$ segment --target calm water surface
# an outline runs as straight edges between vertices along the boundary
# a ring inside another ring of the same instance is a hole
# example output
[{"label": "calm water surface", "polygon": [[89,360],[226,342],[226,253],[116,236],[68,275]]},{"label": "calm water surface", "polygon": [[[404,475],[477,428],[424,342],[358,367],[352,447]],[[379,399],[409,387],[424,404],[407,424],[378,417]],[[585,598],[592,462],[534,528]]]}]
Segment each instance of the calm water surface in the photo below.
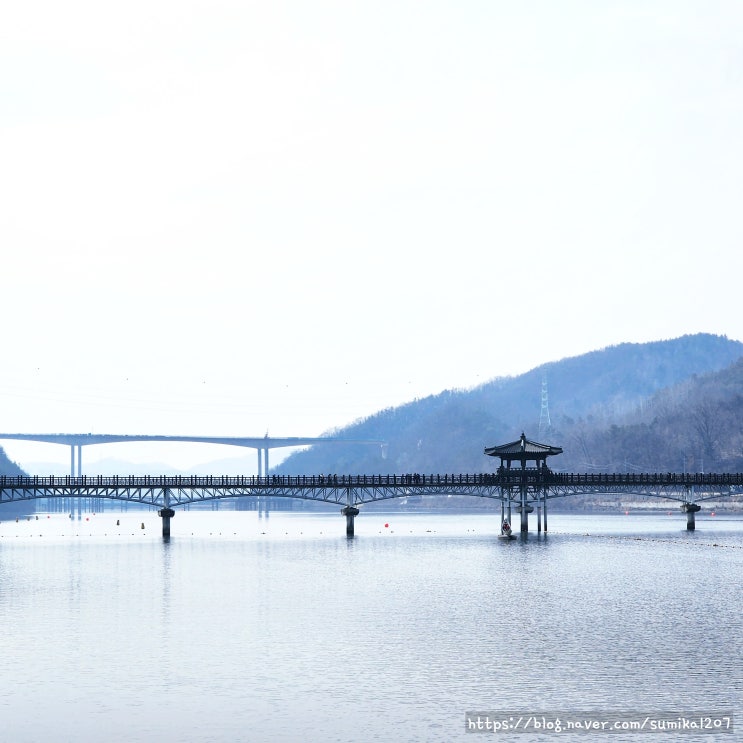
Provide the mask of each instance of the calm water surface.
[{"label": "calm water surface", "polygon": [[[0,523],[0,648],[3,676],[0,700],[0,741],[82,741],[309,741],[476,741],[483,738],[464,732],[466,710],[575,711],[734,710],[741,730],[733,735],[685,735],[682,740],[743,740],[743,622],[740,603],[743,560],[743,518],[698,516],[696,533],[686,533],[684,515],[592,516],[550,514],[550,533],[505,542],[496,538],[498,518],[491,515],[364,513],[356,519],[356,538],[346,539],[340,514],[177,512],[169,543],[160,537],[160,519],[152,512],[86,514],[81,522],[56,515]],[[515,738],[490,735],[500,740],[587,740],[589,736],[521,734]],[[618,740],[670,740],[669,736],[623,734]]]}]

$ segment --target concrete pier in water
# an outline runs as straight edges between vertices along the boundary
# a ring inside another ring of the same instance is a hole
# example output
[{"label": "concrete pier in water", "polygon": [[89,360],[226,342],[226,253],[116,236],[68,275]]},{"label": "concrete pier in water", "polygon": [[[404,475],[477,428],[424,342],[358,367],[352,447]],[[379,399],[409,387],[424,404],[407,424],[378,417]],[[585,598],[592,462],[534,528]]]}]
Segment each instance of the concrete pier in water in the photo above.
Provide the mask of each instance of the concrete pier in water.
[{"label": "concrete pier in water", "polygon": [[696,512],[700,511],[701,507],[696,503],[684,503],[681,508],[686,512],[687,516],[687,530],[691,531],[695,531],[695,516]]},{"label": "concrete pier in water", "polygon": [[171,534],[170,529],[170,519],[175,516],[175,511],[168,507],[169,508],[164,508],[158,511],[158,515],[162,518],[162,536],[169,538]]},{"label": "concrete pier in water", "polygon": [[346,506],[341,509],[341,514],[346,516],[346,535],[350,537],[354,535],[354,522],[355,516],[359,515],[360,512],[359,509],[353,506]]}]

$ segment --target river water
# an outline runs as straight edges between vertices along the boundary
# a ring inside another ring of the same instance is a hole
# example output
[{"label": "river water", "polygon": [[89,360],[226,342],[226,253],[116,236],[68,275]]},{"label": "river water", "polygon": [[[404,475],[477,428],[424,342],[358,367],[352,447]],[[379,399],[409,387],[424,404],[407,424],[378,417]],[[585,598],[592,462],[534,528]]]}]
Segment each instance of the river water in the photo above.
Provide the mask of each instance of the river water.
[{"label": "river water", "polygon": [[[56,514],[0,522],[0,652],[3,678],[0,699],[0,741],[74,741],[257,742],[476,741],[482,738],[465,731],[466,712],[569,714],[587,710],[607,717],[660,712],[717,714],[732,711],[740,728],[731,734],[685,734],[682,740],[743,740],[743,617],[741,611],[743,518],[698,515],[696,532],[685,531],[685,517],[675,510],[668,514],[587,516],[550,513],[550,533],[504,541],[497,538],[498,518],[491,514],[393,513],[365,512],[356,519],[356,538],[346,539],[344,518],[338,513],[177,512],[169,542],[160,537],[160,519],[152,512],[84,514],[80,521]],[[489,733],[492,739],[525,741],[588,740],[576,732],[527,732],[515,737]],[[625,733],[618,740],[671,740],[674,736]]]}]

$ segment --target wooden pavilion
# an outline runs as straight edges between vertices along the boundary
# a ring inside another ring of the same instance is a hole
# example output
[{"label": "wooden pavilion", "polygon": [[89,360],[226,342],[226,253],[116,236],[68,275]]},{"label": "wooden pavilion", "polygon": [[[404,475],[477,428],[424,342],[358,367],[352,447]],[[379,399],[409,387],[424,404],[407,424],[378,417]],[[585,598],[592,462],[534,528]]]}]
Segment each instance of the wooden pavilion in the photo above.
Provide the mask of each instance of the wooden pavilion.
[{"label": "wooden pavilion", "polygon": [[[511,524],[511,504],[514,499],[514,491],[518,490],[521,519],[521,532],[528,532],[528,513],[534,510],[528,502],[529,494],[534,501],[542,495],[542,506],[544,510],[544,528],[546,533],[547,527],[546,495],[549,470],[546,463],[547,457],[563,453],[563,448],[529,440],[522,431],[520,439],[506,444],[485,448],[484,453],[489,456],[499,457],[501,462],[498,473],[503,477],[502,494],[502,512],[507,501],[508,505],[508,523]],[[541,516],[538,511],[538,531],[541,531]],[[513,467],[513,462],[520,463],[520,467]],[[506,513],[502,513],[502,523]]]}]

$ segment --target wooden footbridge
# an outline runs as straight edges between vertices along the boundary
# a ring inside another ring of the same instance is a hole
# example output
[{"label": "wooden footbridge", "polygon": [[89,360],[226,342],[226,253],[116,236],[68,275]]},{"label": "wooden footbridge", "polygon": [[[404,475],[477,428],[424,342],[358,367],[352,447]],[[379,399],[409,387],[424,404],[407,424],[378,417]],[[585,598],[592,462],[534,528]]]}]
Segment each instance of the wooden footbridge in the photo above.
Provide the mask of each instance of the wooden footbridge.
[{"label": "wooden footbridge", "polygon": [[520,513],[520,529],[523,534],[529,530],[529,514],[537,510],[537,529],[547,531],[547,503],[555,498],[583,494],[634,494],[676,501],[687,517],[687,530],[695,529],[695,513],[701,509],[700,502],[743,495],[743,473],[721,474],[636,473],[583,474],[554,472],[546,466],[546,457],[561,453],[561,448],[529,441],[523,434],[519,440],[505,445],[485,449],[485,454],[500,458],[500,465],[494,473],[454,474],[422,474],[195,476],[0,476],[0,504],[39,499],[60,499],[68,505],[83,499],[108,499],[157,508],[162,520],[164,537],[170,537],[170,522],[178,506],[222,499],[253,499],[294,498],[341,506],[341,512],[346,518],[346,534],[353,536],[355,518],[365,504],[403,497],[461,495],[500,500],[502,519],[510,523],[513,511]]},{"label": "wooden footbridge", "polygon": [[170,521],[178,506],[222,499],[258,499],[295,498],[341,506],[341,512],[346,518],[346,534],[353,535],[355,518],[364,504],[409,496],[462,495],[500,500],[502,519],[510,522],[514,510],[520,514],[520,531],[528,532],[530,514],[537,510],[537,529],[547,531],[547,503],[554,498],[583,494],[612,494],[629,493],[676,501],[687,515],[687,529],[695,529],[695,514],[704,500],[743,495],[743,473],[722,474],[634,473],[584,474],[554,472],[547,467],[546,457],[561,453],[561,448],[530,441],[522,434],[520,439],[505,445],[485,449],[485,454],[500,458],[500,465],[495,473],[453,474],[426,474],[202,476],[0,476],[0,503],[42,499],[59,499],[68,504],[84,499],[107,499],[156,507],[163,520],[163,536],[170,536]]}]

